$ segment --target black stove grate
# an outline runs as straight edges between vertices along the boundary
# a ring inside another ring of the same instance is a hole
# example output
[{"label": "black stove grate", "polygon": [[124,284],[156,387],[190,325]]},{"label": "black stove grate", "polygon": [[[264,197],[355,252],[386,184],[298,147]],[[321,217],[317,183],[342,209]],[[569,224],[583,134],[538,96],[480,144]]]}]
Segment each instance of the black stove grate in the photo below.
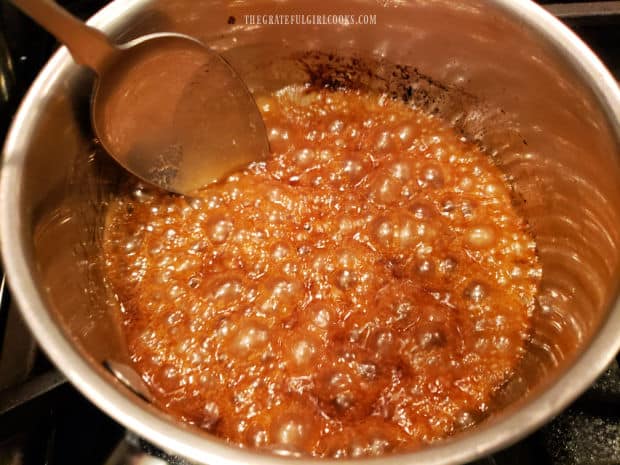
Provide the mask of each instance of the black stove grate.
[{"label": "black stove grate", "polygon": [[[128,465],[126,451],[143,450],[160,459],[152,463],[180,465],[179,460],[169,457],[130,434],[95,407],[71,386],[40,352],[12,303],[2,279],[0,292],[0,464],[23,465],[68,465],[77,464]],[[589,390],[557,418],[521,442],[471,465],[620,465],[620,365],[617,359]],[[5,44],[0,33],[0,69],[4,74],[3,86],[0,90],[0,140],[4,137],[10,118],[28,87],[56,46],[52,38],[8,5],[6,1],[0,0],[0,32],[4,30]],[[616,77],[620,79],[620,1],[579,2],[571,1],[560,3],[541,1],[545,6],[568,23],[602,59]],[[104,0],[58,1],[81,18],[86,18],[108,2]]]}]

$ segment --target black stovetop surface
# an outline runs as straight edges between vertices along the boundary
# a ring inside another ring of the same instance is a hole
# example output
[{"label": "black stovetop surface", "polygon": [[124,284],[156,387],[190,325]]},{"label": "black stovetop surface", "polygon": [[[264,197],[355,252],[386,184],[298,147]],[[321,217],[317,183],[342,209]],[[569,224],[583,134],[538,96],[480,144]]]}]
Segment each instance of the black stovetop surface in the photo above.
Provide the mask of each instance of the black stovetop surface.
[{"label": "black stovetop surface", "polygon": [[[113,451],[128,447],[146,447],[133,437],[129,437],[123,428],[100,411],[75,390],[38,350],[2,282],[0,289],[0,465],[68,465],[75,464],[130,465],[123,461],[110,458]],[[563,413],[539,430],[514,446],[478,461],[475,465],[620,465],[620,367],[617,359],[591,388]],[[8,75],[0,84],[0,141],[3,137],[19,101],[42,66],[57,46],[50,36],[14,10],[5,0],[0,0],[0,60],[6,47],[12,59]],[[554,6],[553,11],[561,16],[590,46],[601,58],[616,77],[620,80],[620,2],[569,2]],[[59,0],[61,4],[80,17],[87,18],[107,2],[103,0]],[[7,63],[0,61],[0,72],[7,69]],[[545,5],[553,2],[541,1]]]}]

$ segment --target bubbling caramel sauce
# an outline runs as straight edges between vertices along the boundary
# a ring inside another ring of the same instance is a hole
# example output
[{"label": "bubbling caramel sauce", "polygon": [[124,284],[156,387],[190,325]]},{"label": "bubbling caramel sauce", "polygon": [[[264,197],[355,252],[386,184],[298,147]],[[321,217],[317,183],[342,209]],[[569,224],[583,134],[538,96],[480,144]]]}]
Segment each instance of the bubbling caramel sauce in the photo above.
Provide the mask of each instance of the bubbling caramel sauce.
[{"label": "bubbling caramel sauce", "polygon": [[201,198],[190,199],[135,184],[110,205],[104,244],[107,278],[122,305],[124,329],[136,369],[151,389],[157,405],[174,416],[242,446],[264,448],[282,453],[332,457],[357,457],[417,448],[474,425],[487,412],[492,395],[508,378],[522,354],[540,273],[534,243],[512,203],[508,185],[497,167],[476,146],[464,140],[440,120],[389,98],[356,92],[313,91],[294,86],[258,101],[270,135],[272,157],[205,189]]}]

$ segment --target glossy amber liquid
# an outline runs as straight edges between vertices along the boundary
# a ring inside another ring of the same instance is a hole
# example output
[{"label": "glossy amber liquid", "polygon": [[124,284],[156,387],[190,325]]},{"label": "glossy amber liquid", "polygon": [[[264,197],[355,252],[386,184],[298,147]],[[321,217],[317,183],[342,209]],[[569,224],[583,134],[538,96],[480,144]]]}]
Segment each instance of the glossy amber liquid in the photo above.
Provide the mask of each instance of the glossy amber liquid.
[{"label": "glossy amber liquid", "polygon": [[509,187],[498,168],[474,145],[464,140],[441,120],[382,96],[289,88],[259,101],[270,135],[273,157],[206,188],[199,200],[170,195],[135,183],[110,206],[104,247],[107,277],[122,306],[124,328],[135,366],[150,387],[158,405],[172,415],[240,445],[270,449],[280,453],[338,457],[373,455],[420,447],[472,426],[487,411],[491,396],[509,376],[521,357],[540,272],[534,243],[512,203]]}]

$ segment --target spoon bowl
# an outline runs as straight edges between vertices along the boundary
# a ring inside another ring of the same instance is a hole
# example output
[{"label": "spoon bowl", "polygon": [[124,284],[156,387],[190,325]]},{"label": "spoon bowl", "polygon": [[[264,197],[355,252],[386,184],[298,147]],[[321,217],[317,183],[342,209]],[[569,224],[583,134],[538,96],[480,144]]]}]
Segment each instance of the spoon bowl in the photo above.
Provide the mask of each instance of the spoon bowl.
[{"label": "spoon bowl", "polygon": [[269,152],[266,130],[259,111],[249,90],[229,64],[220,56],[193,38],[179,34],[163,33],[144,36],[120,46],[113,45],[103,33],[82,23],[50,0],[11,0],[15,5],[50,32],[69,49],[75,61],[92,69],[97,75],[91,101],[91,120],[95,134],[106,151],[126,169],[144,181],[179,194],[198,195],[201,188],[252,162],[266,158]]},{"label": "spoon bowl", "polygon": [[226,61],[219,55],[210,51],[194,38],[178,34],[153,34],[138,39],[122,46],[115,57],[100,73],[93,95],[91,113],[93,127],[103,147],[126,169],[137,176],[170,191],[185,194],[196,194],[200,188],[255,160],[264,158],[270,153],[263,121],[249,90]]}]

